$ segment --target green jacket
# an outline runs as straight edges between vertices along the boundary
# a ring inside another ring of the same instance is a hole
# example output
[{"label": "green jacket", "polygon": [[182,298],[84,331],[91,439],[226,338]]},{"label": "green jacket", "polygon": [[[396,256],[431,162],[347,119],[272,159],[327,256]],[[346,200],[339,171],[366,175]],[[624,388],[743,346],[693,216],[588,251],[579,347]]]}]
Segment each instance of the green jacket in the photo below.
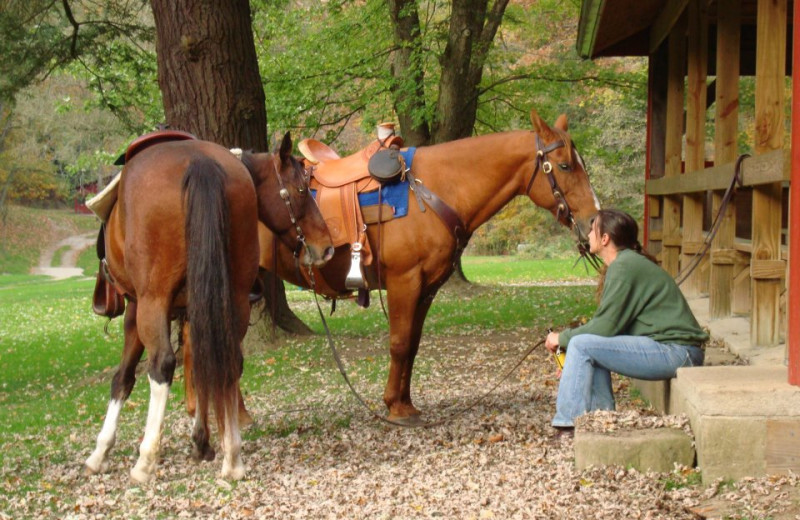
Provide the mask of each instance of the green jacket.
[{"label": "green jacket", "polygon": [[605,337],[624,335],[647,336],[658,342],[699,346],[710,338],[698,324],[677,284],[668,273],[645,257],[632,250],[621,250],[607,269],[604,287],[600,303],[593,318],[584,325],[561,332],[559,336],[559,344],[565,348],[573,336],[581,334],[593,334]]}]

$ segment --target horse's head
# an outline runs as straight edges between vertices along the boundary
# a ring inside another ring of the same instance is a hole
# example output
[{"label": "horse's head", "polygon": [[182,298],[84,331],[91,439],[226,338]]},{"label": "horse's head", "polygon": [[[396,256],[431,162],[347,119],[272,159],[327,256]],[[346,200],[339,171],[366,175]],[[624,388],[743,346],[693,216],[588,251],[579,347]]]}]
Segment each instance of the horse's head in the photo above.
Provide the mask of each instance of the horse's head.
[{"label": "horse's head", "polygon": [[[531,110],[531,119],[535,133],[536,145],[536,156],[534,169],[530,177],[526,179],[526,194],[538,205],[551,211],[558,221],[575,232],[578,240],[580,250],[588,249],[588,235],[591,225],[591,220],[600,208],[600,204],[591,185],[584,163],[567,131],[568,127],[566,114],[562,114],[552,128],[545,123],[535,110]],[[537,182],[538,189],[534,189],[534,182]]]},{"label": "horse's head", "polygon": [[245,154],[242,159],[252,176],[257,192],[259,211],[259,219],[288,247],[294,251],[297,258],[303,252],[301,260],[304,265],[322,266],[332,258],[334,250],[328,229],[316,203],[311,195],[302,166],[291,154],[292,144],[290,134],[286,132],[278,151],[271,154]]}]

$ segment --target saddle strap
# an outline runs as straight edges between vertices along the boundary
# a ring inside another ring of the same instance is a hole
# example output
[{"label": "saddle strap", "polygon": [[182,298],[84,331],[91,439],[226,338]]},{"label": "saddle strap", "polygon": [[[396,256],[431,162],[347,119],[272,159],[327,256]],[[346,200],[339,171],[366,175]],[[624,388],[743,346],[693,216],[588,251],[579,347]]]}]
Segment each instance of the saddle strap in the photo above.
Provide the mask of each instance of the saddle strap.
[{"label": "saddle strap", "polygon": [[446,203],[422,183],[411,177],[410,184],[416,195],[422,199],[439,217],[456,240],[456,250],[453,259],[454,264],[460,258],[461,254],[466,247],[471,235],[457,213]]}]

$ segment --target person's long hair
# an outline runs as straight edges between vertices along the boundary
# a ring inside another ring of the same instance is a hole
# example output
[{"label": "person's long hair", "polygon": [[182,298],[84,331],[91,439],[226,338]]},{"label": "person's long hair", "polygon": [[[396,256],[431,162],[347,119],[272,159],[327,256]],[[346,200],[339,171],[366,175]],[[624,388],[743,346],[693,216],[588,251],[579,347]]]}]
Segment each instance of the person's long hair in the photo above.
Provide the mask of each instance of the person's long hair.
[{"label": "person's long hair", "polygon": [[[619,251],[630,249],[647,258],[654,263],[658,264],[657,259],[643,248],[638,238],[638,225],[634,218],[627,213],[617,209],[601,209],[593,220],[597,223],[597,239],[604,234],[608,234],[610,239]],[[600,272],[596,295],[597,300],[600,301],[603,291],[607,266],[604,264]]]}]

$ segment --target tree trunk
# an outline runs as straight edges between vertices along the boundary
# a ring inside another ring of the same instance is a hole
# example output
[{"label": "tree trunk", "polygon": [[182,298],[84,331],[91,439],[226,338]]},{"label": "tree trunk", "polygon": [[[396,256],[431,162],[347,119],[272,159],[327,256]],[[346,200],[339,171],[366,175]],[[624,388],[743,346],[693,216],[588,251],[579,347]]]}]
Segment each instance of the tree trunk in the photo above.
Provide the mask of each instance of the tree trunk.
[{"label": "tree trunk", "polygon": [[478,103],[479,87],[487,54],[501,22],[508,0],[496,0],[489,11],[488,0],[453,0],[450,20],[448,42],[441,60],[442,72],[439,87],[439,94],[433,129],[433,143],[440,143],[470,136],[474,128]]},{"label": "tree trunk", "polygon": [[[489,10],[488,0],[453,0],[450,21],[448,42],[441,60],[442,69],[439,87],[439,94],[432,134],[426,122],[415,120],[414,114],[425,113],[425,98],[423,85],[424,73],[418,60],[421,30],[416,0],[388,0],[397,49],[394,54],[392,71],[395,81],[393,90],[395,107],[406,144],[414,146],[444,142],[471,136],[476,118],[480,82],[487,54],[501,22],[509,0],[496,0]],[[451,280],[455,282],[467,282],[459,259]]]},{"label": "tree trunk", "polygon": [[388,0],[393,27],[396,49],[393,55],[393,62],[391,68],[394,81],[392,88],[394,108],[400,122],[400,132],[407,146],[423,146],[429,144],[431,136],[428,123],[421,114],[425,114],[424,70],[421,61],[422,57],[419,16],[415,0]]},{"label": "tree trunk", "polygon": [[225,146],[267,152],[267,119],[265,107],[265,96],[259,73],[252,30],[249,0],[151,0],[157,35],[158,78],[168,125],[173,128],[188,131],[205,140],[216,142]]},{"label": "tree trunk", "polygon": [[[248,0],[151,0],[157,35],[158,78],[168,125],[172,128],[187,131],[202,139],[233,147],[260,152],[268,151],[267,116],[265,106],[265,96],[260,76],[253,37],[251,14]],[[283,284],[279,281],[276,285],[277,325],[288,331],[303,330],[302,323],[288,307]],[[274,274],[267,272],[262,274],[266,288],[272,286]],[[271,306],[271,293],[265,295],[267,309]]]}]

